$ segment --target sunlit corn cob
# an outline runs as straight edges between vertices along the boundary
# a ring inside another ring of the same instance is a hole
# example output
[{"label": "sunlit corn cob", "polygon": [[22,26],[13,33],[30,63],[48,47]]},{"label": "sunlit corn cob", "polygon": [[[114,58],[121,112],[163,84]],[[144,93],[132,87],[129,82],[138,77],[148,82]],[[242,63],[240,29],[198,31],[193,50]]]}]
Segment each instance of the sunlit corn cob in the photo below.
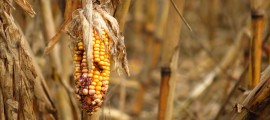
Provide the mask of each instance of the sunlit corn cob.
[{"label": "sunlit corn cob", "polygon": [[[86,53],[84,46],[84,44],[82,40],[75,45],[73,50],[74,54],[74,78],[76,82],[76,90],[77,98],[81,101],[82,105],[82,109],[86,110],[89,114],[91,114],[99,109],[103,102],[105,98],[106,93],[108,89],[109,80],[110,72],[110,63],[109,42],[109,38],[106,32],[103,30],[101,35],[100,37],[98,33],[94,31],[93,34],[92,38],[93,42],[93,54],[92,65],[91,69],[88,69]],[[102,37],[102,39],[99,38]]]}]

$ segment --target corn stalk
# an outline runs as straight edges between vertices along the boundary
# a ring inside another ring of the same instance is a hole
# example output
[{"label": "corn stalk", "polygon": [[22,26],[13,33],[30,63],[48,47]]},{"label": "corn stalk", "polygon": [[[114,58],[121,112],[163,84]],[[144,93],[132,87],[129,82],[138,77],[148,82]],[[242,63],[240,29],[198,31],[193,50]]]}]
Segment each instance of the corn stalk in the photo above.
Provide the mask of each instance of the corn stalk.
[{"label": "corn stalk", "polygon": [[216,33],[217,20],[219,4],[219,0],[212,0],[209,2],[208,15],[208,26],[209,24],[208,29],[208,36],[211,50],[214,46],[214,41]]},{"label": "corn stalk", "polygon": [[270,67],[268,66],[264,71],[262,74],[261,78],[261,82],[252,90],[243,102],[244,103],[237,105],[239,106],[235,111],[235,112],[232,117],[232,120],[254,119],[268,119],[270,118],[269,113],[269,109],[270,103],[269,101],[270,91],[269,87],[270,83]]},{"label": "corn stalk", "polygon": [[[171,5],[169,8],[169,13],[168,15],[169,19],[167,20],[167,24],[165,30],[164,38],[161,48],[161,66],[162,64],[161,73],[161,78],[160,93],[159,102],[158,119],[161,120],[169,120],[173,118],[173,106],[175,89],[175,85],[176,81],[175,74],[177,71],[177,66],[179,54],[179,51],[178,46],[181,28],[181,22],[179,17],[175,8]],[[177,7],[179,8],[182,13],[185,1],[183,0],[179,0],[175,2]]]},{"label": "corn stalk", "polygon": [[[11,119],[27,119],[31,120],[42,119],[57,119],[58,117],[53,103],[46,84],[43,77],[40,69],[34,59],[34,57],[29,45],[20,29],[16,24],[11,13],[13,5],[7,1],[0,1],[0,19],[0,34],[1,32],[0,41],[0,105],[0,120]],[[20,0],[16,0],[15,3],[16,3],[32,16],[36,15],[31,6],[28,2]]]},{"label": "corn stalk", "polygon": [[[126,20],[128,14],[127,14],[129,10],[129,5],[130,7],[131,0],[118,0],[119,4],[117,6],[114,16],[117,20],[119,24],[120,31],[124,31]],[[124,112],[125,108],[126,98],[126,87],[125,87],[126,85],[125,80],[121,80],[120,87],[120,100],[119,107],[120,111]]]},{"label": "corn stalk", "polygon": [[[145,26],[144,28],[146,32],[145,33],[146,38],[144,39],[145,45],[144,43],[145,47],[144,51],[145,53],[143,56],[144,60],[143,65],[144,66],[141,71],[139,77],[140,75],[139,79],[141,84],[140,90],[137,93],[134,103],[133,108],[133,114],[139,114],[139,113],[141,110],[143,103],[144,93],[147,85],[148,86],[149,84],[150,76],[149,76],[151,72],[157,63],[159,52],[161,50],[157,49],[155,50],[157,44],[159,45],[156,40],[154,35],[155,29],[156,26],[154,25],[156,20],[157,12],[156,14],[157,8],[157,0],[147,0],[149,1],[145,1],[145,7],[148,8],[146,12]],[[154,55],[156,55],[155,57],[154,59]],[[136,1],[139,2],[141,1]]]},{"label": "corn stalk", "polygon": [[262,43],[263,30],[264,22],[264,14],[262,9],[260,9],[260,1],[251,0],[251,6],[252,12],[251,10],[252,26],[252,34],[253,36],[250,43],[250,54],[251,54],[249,59],[250,63],[249,68],[249,86],[251,89],[255,87],[260,81],[261,64],[261,60],[262,50],[261,51]]}]

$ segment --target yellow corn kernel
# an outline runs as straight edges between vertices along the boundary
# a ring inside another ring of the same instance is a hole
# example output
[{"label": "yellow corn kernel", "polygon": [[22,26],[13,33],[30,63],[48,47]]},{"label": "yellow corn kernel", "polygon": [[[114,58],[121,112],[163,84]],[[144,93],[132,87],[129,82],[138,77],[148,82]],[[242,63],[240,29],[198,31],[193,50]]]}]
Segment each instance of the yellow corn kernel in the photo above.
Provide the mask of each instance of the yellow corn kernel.
[{"label": "yellow corn kernel", "polygon": [[105,52],[101,52],[98,54],[102,55],[105,55]]},{"label": "yellow corn kernel", "polygon": [[100,58],[102,60],[106,59],[105,58],[105,57],[101,55]]},{"label": "yellow corn kernel", "polygon": [[95,40],[95,44],[100,44],[102,42],[99,40]]},{"label": "yellow corn kernel", "polygon": [[97,79],[93,79],[94,82],[99,82],[101,80]]},{"label": "yellow corn kernel", "polygon": [[110,62],[105,62],[106,67],[107,66],[110,66]]},{"label": "yellow corn kernel", "polygon": [[87,87],[91,90],[94,90],[95,88],[95,86],[91,85],[90,85]]},{"label": "yellow corn kernel", "polygon": [[105,41],[105,45],[109,45],[109,42]]},{"label": "yellow corn kernel", "polygon": [[79,61],[74,60],[73,63],[74,64],[81,64],[81,62]]},{"label": "yellow corn kernel", "polygon": [[95,67],[92,63],[92,70],[95,70]]},{"label": "yellow corn kernel", "polygon": [[[103,72],[102,71],[101,75],[104,76],[104,77],[108,75],[107,73]],[[103,77],[103,79],[104,79],[104,78]]]},{"label": "yellow corn kernel", "polygon": [[107,57],[106,55],[107,60],[106,58],[105,61],[106,62],[110,63],[108,62],[110,62],[108,58]]},{"label": "yellow corn kernel", "polygon": [[106,46],[102,45],[98,47],[100,47],[100,49],[105,49],[105,47]]},{"label": "yellow corn kernel", "polygon": [[99,80],[102,81],[103,79],[103,77],[101,76],[99,76]]},{"label": "yellow corn kernel", "polygon": [[96,62],[100,62],[100,58],[94,58],[95,63]]},{"label": "yellow corn kernel", "polygon": [[75,70],[75,73],[81,73],[82,71],[80,69],[78,70],[79,69]]},{"label": "yellow corn kernel", "polygon": [[96,47],[95,46],[94,51],[100,51],[100,48]]},{"label": "yellow corn kernel", "polygon": [[84,47],[82,46],[78,46],[79,51],[80,50],[84,50]]},{"label": "yellow corn kernel", "polygon": [[78,80],[81,76],[82,75],[75,75],[74,78],[74,80]]},{"label": "yellow corn kernel", "polygon": [[94,75],[100,75],[100,72],[98,71],[94,71]]},{"label": "yellow corn kernel", "polygon": [[74,56],[74,60],[77,61],[83,60],[82,59],[82,57],[80,56]]},{"label": "yellow corn kernel", "polygon": [[96,39],[100,39],[99,35],[97,33],[95,36]]},{"label": "yellow corn kernel", "polygon": [[99,82],[95,85],[99,86],[102,86],[102,82]]},{"label": "yellow corn kernel", "polygon": [[108,76],[110,74],[110,70],[104,70],[104,71]]},{"label": "yellow corn kernel", "polygon": [[83,42],[78,42],[78,46],[83,46],[84,45]]},{"label": "yellow corn kernel", "polygon": [[108,81],[109,79],[109,77],[103,77],[105,78],[103,79]]},{"label": "yellow corn kernel", "polygon": [[105,49],[99,49],[100,52],[105,52]]},{"label": "yellow corn kernel", "polygon": [[100,94],[99,93],[97,98],[99,99],[102,99],[102,95]]},{"label": "yellow corn kernel", "polygon": [[95,79],[99,79],[99,76],[98,75],[94,75],[93,78]]},{"label": "yellow corn kernel", "polygon": [[98,51],[94,51],[94,55],[99,55],[101,53]]},{"label": "yellow corn kernel", "polygon": [[77,55],[83,54],[82,53],[82,51],[74,50],[74,54]]},{"label": "yellow corn kernel", "polygon": [[85,63],[88,61],[86,59],[82,59],[82,62]]},{"label": "yellow corn kernel", "polygon": [[83,69],[82,71],[83,73],[87,73],[88,71],[88,69]]},{"label": "yellow corn kernel", "polygon": [[[103,66],[104,65],[104,61],[101,61],[99,63],[99,65]],[[100,60],[101,60],[102,60],[102,56],[100,56]]]},{"label": "yellow corn kernel", "polygon": [[91,85],[96,86],[98,84],[95,82],[91,82]]},{"label": "yellow corn kernel", "polygon": [[93,74],[92,73],[88,73],[87,77],[88,75],[88,79],[89,78],[93,77]]},{"label": "yellow corn kernel", "polygon": [[94,44],[94,49],[96,46],[96,48],[100,47],[100,44]]},{"label": "yellow corn kernel", "polygon": [[100,93],[100,91],[95,91],[95,94],[99,95]]},{"label": "yellow corn kernel", "polygon": [[107,34],[106,33],[104,30],[100,33],[103,35]]},{"label": "yellow corn kernel", "polygon": [[75,73],[75,76],[79,76],[83,74],[81,72],[79,73]]},{"label": "yellow corn kernel", "polygon": [[96,91],[101,91],[101,86],[96,86]]},{"label": "yellow corn kernel", "polygon": [[106,66],[100,66],[101,69],[106,69]]},{"label": "yellow corn kernel", "polygon": [[99,55],[94,55],[94,58],[99,58]]}]

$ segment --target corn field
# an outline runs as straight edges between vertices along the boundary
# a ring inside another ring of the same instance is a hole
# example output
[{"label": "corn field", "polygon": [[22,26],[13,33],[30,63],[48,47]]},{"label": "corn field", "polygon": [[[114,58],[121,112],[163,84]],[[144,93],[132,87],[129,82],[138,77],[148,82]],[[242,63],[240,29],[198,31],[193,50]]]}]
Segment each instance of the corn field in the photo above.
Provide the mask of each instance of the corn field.
[{"label": "corn field", "polygon": [[270,1],[266,0],[0,0],[0,120],[157,120],[270,120],[270,114],[270,69],[269,65],[270,61]]}]

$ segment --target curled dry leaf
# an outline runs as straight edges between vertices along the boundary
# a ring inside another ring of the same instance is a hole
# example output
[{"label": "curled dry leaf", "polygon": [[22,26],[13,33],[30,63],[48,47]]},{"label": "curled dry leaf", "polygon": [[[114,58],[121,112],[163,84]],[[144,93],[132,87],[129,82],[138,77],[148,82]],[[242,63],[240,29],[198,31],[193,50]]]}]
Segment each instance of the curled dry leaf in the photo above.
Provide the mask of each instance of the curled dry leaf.
[{"label": "curled dry leaf", "polygon": [[46,51],[43,53],[48,54],[49,54],[53,48],[56,43],[58,42],[59,38],[60,37],[62,32],[70,21],[72,20],[70,19],[68,19],[64,21],[64,24],[63,22],[60,28],[56,33],[50,40],[47,46],[44,51]]},{"label": "curled dry leaf", "polygon": [[33,17],[37,14],[35,12],[29,3],[25,0],[14,0],[18,5],[32,17]]},{"label": "curled dry leaf", "polygon": [[[5,0],[4,2],[8,4],[12,9],[15,9],[13,5],[12,7],[12,4],[10,0]],[[1,4],[2,4],[2,3],[1,2]]]}]

